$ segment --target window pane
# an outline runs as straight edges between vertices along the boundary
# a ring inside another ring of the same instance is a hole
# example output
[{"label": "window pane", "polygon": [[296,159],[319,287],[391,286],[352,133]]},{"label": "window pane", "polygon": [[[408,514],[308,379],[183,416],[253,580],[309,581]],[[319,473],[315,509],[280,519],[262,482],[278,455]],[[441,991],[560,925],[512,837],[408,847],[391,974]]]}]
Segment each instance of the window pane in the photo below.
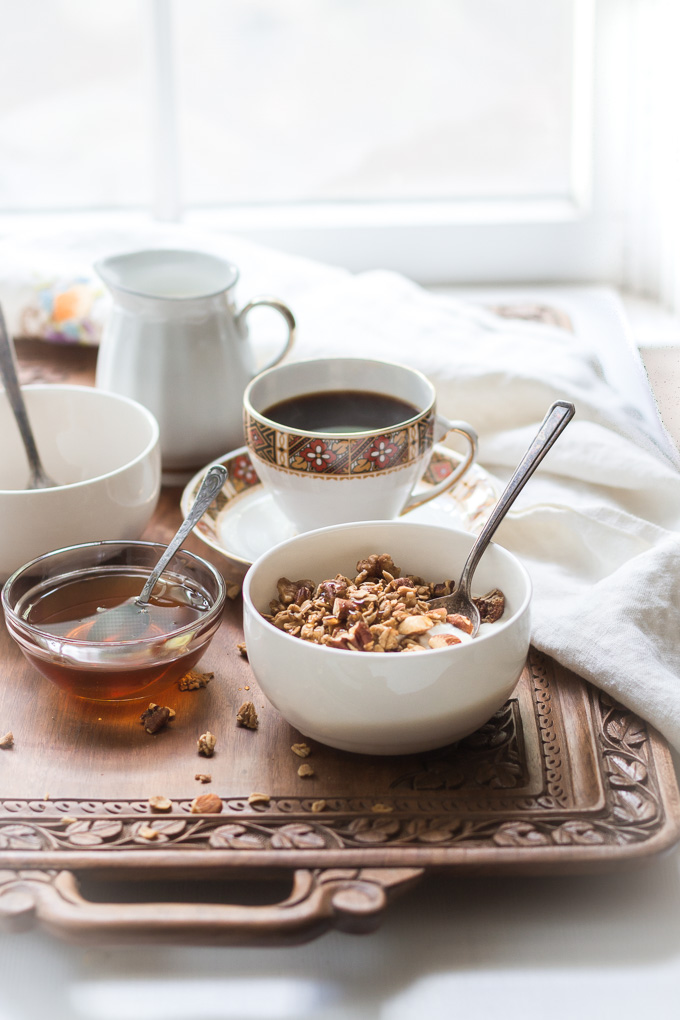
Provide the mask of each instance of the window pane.
[{"label": "window pane", "polygon": [[363,0],[178,0],[176,7],[185,197],[189,205],[276,201],[566,197],[570,193],[572,36],[573,0]]},{"label": "window pane", "polygon": [[110,4],[85,0],[0,0],[0,211],[14,211],[127,206],[150,202],[148,86],[148,42],[144,33],[145,5],[136,0],[116,0]]}]

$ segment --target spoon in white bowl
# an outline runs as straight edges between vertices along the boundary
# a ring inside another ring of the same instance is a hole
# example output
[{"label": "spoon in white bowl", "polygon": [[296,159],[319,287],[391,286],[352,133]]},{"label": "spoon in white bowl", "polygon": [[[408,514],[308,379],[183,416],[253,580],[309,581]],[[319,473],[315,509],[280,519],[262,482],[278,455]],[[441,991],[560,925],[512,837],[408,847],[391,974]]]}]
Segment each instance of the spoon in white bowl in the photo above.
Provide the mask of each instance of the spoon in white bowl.
[{"label": "spoon in white bowl", "polygon": [[139,595],[109,609],[98,610],[100,614],[87,636],[87,641],[126,640],[135,640],[144,636],[149,626],[149,618],[148,609],[153,590],[163,572],[188,535],[220,492],[228,476],[228,471],[221,465],[217,464],[210,467],[205,476],[190,510],[156,565],[150,573]]},{"label": "spoon in white bowl", "polygon": [[461,614],[472,622],[472,638],[476,635],[480,626],[480,613],[470,594],[472,577],[493,535],[518,495],[552,446],[574,415],[575,409],[572,403],[560,400],[555,402],[549,409],[538,432],[500,497],[487,522],[474,543],[462,570],[460,579],[452,594],[431,600],[428,604],[430,608],[446,608],[448,614]]},{"label": "spoon in white bowl", "polygon": [[13,347],[7,330],[3,313],[0,306],[0,374],[11,408],[13,412],[24,444],[30,467],[30,476],[26,486],[27,489],[49,488],[58,485],[43,469],[31,427],[18,378]]}]

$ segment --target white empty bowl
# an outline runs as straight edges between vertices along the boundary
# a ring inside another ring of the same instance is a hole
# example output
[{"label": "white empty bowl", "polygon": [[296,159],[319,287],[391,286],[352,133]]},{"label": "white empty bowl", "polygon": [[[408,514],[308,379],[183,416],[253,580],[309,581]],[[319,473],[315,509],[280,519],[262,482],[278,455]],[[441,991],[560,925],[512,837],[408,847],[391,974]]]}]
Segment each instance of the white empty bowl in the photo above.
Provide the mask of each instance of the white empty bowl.
[{"label": "white empty bowl", "polygon": [[60,385],[23,386],[22,390],[41,459],[47,473],[60,483],[55,489],[26,490],[30,470],[19,432],[4,390],[0,389],[0,580],[4,581],[15,569],[37,556],[54,549],[100,539],[138,539],[155,510],[160,488],[159,428],[153,415],[136,401],[89,387]]},{"label": "white empty bowl", "polygon": [[261,615],[277,595],[277,580],[284,575],[292,580],[308,578],[317,583],[341,573],[353,579],[358,561],[373,553],[389,553],[404,574],[415,574],[432,583],[457,578],[474,538],[469,534],[442,527],[400,521],[355,523],[308,532],[285,542],[260,557],[247,572],[243,588],[245,637],[249,661],[262,690],[284,718],[306,736],[342,750],[381,755],[421,752],[457,741],[482,725],[507,701],[519,678],[529,649],[531,582],[518,558],[494,543],[485,553],[473,579],[473,595],[500,588],[507,598],[504,616],[471,642],[419,652],[381,653],[338,650],[304,641],[277,628]]}]

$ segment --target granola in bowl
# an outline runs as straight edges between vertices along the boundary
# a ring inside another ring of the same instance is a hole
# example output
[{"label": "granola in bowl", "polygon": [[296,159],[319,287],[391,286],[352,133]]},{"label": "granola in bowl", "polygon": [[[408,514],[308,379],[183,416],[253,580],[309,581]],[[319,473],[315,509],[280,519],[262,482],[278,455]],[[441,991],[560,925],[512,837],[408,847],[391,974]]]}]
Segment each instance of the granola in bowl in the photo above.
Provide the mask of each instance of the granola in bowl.
[{"label": "granola in bowl", "polygon": [[[474,541],[474,535],[450,528],[402,520],[360,522],[303,533],[276,546],[258,558],[246,575],[243,587],[244,636],[250,665],[263,695],[296,731],[295,741],[313,740],[344,751],[384,755],[420,753],[459,740],[485,723],[509,698],[525,665],[530,639],[531,580],[518,558],[494,542],[490,544],[476,571],[476,596],[486,591],[484,613],[499,614],[502,602],[496,588],[505,595],[504,613],[494,624],[485,623],[474,640],[402,654],[356,654],[362,619],[378,648],[383,632],[371,629],[386,625],[398,635],[404,620],[430,613],[426,595],[444,595],[447,589],[429,585],[447,577],[457,578]],[[356,609],[342,606],[353,586],[377,597],[367,598]],[[347,641],[347,650],[316,641],[324,635]],[[368,555],[376,550],[389,550],[392,563]],[[429,643],[437,623],[423,631]],[[406,576],[412,586],[399,583]],[[380,617],[381,608],[392,610]]]},{"label": "granola in bowl", "polygon": [[[471,641],[472,621],[459,614],[448,614],[445,608],[430,608],[429,600],[450,594],[454,586],[453,581],[429,582],[416,575],[403,573],[388,553],[374,553],[356,563],[356,576],[350,578],[342,574],[317,582],[307,579],[292,580],[282,576],[277,583],[277,596],[271,600],[268,613],[261,614],[276,627],[301,640],[338,649],[377,653],[415,651],[443,648]],[[483,625],[493,624],[503,616],[506,598],[498,588],[476,599]]]}]

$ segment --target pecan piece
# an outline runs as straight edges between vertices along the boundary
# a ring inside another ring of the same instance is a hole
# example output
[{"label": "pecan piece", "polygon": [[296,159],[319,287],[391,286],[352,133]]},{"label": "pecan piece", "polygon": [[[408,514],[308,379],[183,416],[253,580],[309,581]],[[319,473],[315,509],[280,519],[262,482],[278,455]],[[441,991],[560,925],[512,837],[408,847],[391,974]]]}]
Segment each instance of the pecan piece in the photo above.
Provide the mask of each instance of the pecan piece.
[{"label": "pecan piece", "polygon": [[13,733],[10,731],[0,737],[0,749],[8,749],[14,747],[14,740]]},{"label": "pecan piece", "polygon": [[363,619],[359,619],[352,627],[349,633],[350,641],[354,643],[361,650],[370,651],[374,644],[374,639],[371,631]]},{"label": "pecan piece", "polygon": [[237,724],[243,727],[254,730],[258,728],[258,716],[254,705],[252,701],[247,701],[242,704],[238,711],[236,718]]},{"label": "pecan piece", "polygon": [[148,708],[141,714],[140,721],[144,726],[147,733],[154,734],[164,728],[167,724],[175,715],[174,711],[166,706],[160,706],[153,703],[150,703]]},{"label": "pecan piece", "polygon": [[178,684],[179,690],[184,691],[193,690],[206,687],[214,675],[212,672],[202,673],[191,669],[185,676],[181,678]]},{"label": "pecan piece", "polygon": [[357,575],[363,574],[368,577],[382,578],[386,572],[390,574],[392,578],[400,576],[401,572],[395,565],[390,554],[384,553],[382,554],[371,554],[365,559],[358,562],[356,566]]},{"label": "pecan piece", "polygon": [[312,598],[314,587],[312,580],[307,580],[301,583],[296,594],[295,603],[301,607]]},{"label": "pecan piece", "polygon": [[211,774],[197,773],[195,776],[195,780],[199,781],[204,784],[212,782],[212,778]]},{"label": "pecan piece", "polygon": [[481,623],[493,623],[502,617],[505,607],[505,597],[503,593],[500,589],[494,589],[485,595],[473,598],[473,601],[479,610]]},{"label": "pecan piece", "polygon": [[207,731],[200,735],[197,742],[198,753],[206,757],[211,757],[213,756],[216,744],[216,737],[209,731]]},{"label": "pecan piece", "polygon": [[302,601],[310,597],[314,589],[314,582],[307,579],[302,579],[294,581],[282,576],[277,583],[277,589],[280,602],[284,607],[289,605],[298,603],[298,595],[300,595]]},{"label": "pecan piece", "polygon": [[326,604],[329,608],[333,605],[334,601],[337,597],[341,597],[347,592],[347,580],[344,578],[336,577],[335,579],[322,582],[317,589],[317,597],[323,598]]},{"label": "pecan piece", "polygon": [[350,599],[342,598],[337,597],[334,601],[332,609],[332,617],[336,619],[338,623],[344,623],[352,611],[356,609],[356,605],[354,601]]}]

